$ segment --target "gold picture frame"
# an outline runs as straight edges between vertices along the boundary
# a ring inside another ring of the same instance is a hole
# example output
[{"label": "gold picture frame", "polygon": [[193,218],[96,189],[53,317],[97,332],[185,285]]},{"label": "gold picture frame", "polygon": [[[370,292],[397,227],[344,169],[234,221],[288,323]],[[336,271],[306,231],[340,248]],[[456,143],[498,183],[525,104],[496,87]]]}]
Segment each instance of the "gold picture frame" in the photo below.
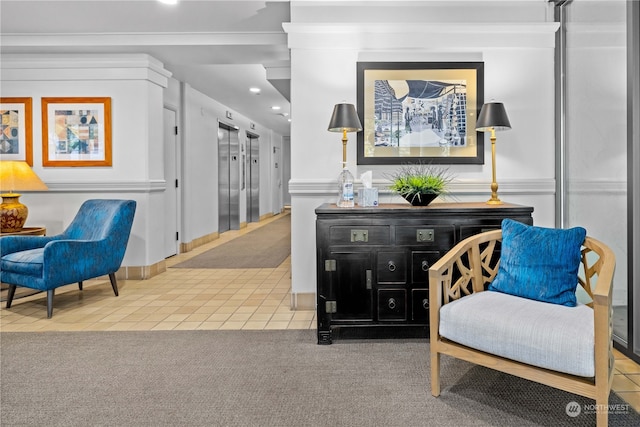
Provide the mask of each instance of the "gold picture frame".
[{"label": "gold picture frame", "polygon": [[32,127],[32,98],[28,97],[0,97],[0,160],[8,160],[25,161],[29,166],[33,166]]},{"label": "gold picture frame", "polygon": [[111,97],[71,97],[67,98],[57,97],[49,97],[41,99],[42,109],[42,135],[43,167],[93,167],[112,166],[111,121]]},{"label": "gold picture frame", "polygon": [[484,139],[482,134],[475,131],[475,123],[484,100],[484,62],[357,62],[357,109],[364,128],[357,136],[357,164],[386,164],[421,163],[446,164],[484,164]]}]

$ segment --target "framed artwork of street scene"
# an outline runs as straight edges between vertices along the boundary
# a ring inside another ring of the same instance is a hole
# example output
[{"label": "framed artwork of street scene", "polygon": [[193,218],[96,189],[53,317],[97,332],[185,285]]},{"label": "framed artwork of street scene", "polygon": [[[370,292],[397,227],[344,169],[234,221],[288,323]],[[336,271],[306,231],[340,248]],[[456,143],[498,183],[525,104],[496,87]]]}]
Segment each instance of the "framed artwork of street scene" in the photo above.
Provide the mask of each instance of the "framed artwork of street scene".
[{"label": "framed artwork of street scene", "polygon": [[480,62],[358,62],[357,67],[357,109],[364,128],[358,135],[357,159],[359,164],[391,164],[414,163],[454,164],[484,164],[484,144],[482,134],[475,131],[477,117],[484,100],[484,64]]}]

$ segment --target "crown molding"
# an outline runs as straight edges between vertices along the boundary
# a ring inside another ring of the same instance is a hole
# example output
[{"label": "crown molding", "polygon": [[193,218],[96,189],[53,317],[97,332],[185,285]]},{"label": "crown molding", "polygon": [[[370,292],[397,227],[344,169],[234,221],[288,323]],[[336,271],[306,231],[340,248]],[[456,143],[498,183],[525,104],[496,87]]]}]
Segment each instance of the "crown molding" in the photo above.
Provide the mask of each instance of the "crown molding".
[{"label": "crown molding", "polygon": [[164,64],[152,56],[145,54],[3,54],[0,63],[3,81],[60,80],[147,80],[166,88],[172,73],[164,68]]},{"label": "crown molding", "polygon": [[559,27],[559,23],[552,22],[508,24],[502,23],[453,23],[284,23],[283,27],[288,36],[288,48],[313,49],[429,49],[435,46],[444,45],[451,49],[462,48],[507,48],[511,47],[526,48],[553,48],[555,44],[555,34]]},{"label": "crown molding", "polygon": [[16,34],[10,33],[2,35],[2,45],[8,47],[35,47],[70,46],[75,47],[84,46],[180,46],[259,45],[286,44],[286,35],[279,31],[243,32],[175,32],[159,33],[151,32],[109,33],[30,33]]}]

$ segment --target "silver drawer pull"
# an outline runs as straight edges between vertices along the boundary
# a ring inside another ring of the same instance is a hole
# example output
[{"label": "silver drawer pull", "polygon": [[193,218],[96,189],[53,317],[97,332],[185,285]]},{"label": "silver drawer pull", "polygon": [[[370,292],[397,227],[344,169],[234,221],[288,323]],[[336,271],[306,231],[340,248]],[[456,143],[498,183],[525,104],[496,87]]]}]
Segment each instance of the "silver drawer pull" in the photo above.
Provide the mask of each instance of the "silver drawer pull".
[{"label": "silver drawer pull", "polygon": [[351,238],[351,242],[360,242],[367,243],[368,241],[368,230],[364,229],[352,229],[350,234]]},{"label": "silver drawer pull", "polygon": [[428,310],[429,306],[429,302],[426,298],[422,300],[422,305],[425,310]]},{"label": "silver drawer pull", "polygon": [[420,229],[416,230],[416,241],[419,242],[434,242],[435,238],[435,236],[434,229]]},{"label": "silver drawer pull", "polygon": [[390,298],[388,301],[388,308],[392,310],[396,308],[396,302],[394,298]]},{"label": "silver drawer pull", "polygon": [[394,272],[396,269],[397,268],[394,262],[393,261],[389,261],[388,264],[388,268],[390,272]]},{"label": "silver drawer pull", "polygon": [[421,264],[421,267],[422,271],[426,271],[425,272],[429,270],[429,263],[425,260],[423,260]]}]

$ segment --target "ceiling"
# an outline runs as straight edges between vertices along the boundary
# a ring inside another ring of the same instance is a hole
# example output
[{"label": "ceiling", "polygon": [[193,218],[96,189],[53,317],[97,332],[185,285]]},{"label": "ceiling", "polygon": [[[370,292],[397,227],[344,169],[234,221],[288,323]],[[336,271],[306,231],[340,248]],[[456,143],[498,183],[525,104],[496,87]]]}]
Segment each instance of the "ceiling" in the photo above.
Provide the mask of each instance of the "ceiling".
[{"label": "ceiling", "polygon": [[[282,23],[290,21],[290,1],[212,0],[180,0],[177,5],[167,5],[154,0],[0,0],[0,48],[2,53],[58,54],[63,53],[146,53],[160,60],[176,79],[184,82],[236,112],[284,136],[290,136],[290,99],[289,95],[290,55]],[[250,86],[261,89],[259,96],[249,92]],[[273,110],[271,106],[279,106],[280,110]]]}]

